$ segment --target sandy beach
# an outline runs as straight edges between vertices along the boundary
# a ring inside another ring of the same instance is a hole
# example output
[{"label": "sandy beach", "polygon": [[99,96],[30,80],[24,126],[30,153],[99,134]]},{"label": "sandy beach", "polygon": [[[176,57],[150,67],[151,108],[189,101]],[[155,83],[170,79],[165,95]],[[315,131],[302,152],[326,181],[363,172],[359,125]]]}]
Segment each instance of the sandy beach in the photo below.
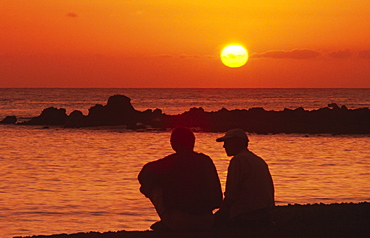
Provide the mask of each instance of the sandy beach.
[{"label": "sandy beach", "polygon": [[274,209],[273,213],[276,226],[270,230],[266,230],[254,232],[238,231],[222,231],[200,232],[191,232],[187,233],[171,232],[137,231],[114,231],[101,233],[99,232],[91,232],[71,234],[57,234],[48,236],[42,235],[26,236],[29,237],[51,237],[60,238],[67,237],[80,238],[111,237],[135,238],[166,237],[179,237],[183,238],[198,237],[200,238],[205,237],[370,237],[370,203],[364,202],[362,203],[320,204],[315,204],[278,206]]}]

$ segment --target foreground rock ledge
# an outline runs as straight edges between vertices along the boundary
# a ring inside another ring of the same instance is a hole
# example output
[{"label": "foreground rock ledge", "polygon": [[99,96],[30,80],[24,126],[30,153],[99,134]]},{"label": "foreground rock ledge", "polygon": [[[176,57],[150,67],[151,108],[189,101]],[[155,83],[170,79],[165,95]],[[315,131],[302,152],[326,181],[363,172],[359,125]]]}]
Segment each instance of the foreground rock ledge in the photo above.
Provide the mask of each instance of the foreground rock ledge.
[{"label": "foreground rock ledge", "polygon": [[[106,105],[97,104],[89,109],[88,115],[84,115],[81,111],[75,110],[67,116],[65,108],[57,108],[51,107],[44,109],[40,115],[29,120],[17,124],[28,125],[61,126],[69,128],[91,127],[102,126],[126,126],[127,129],[140,130],[164,130],[174,128],[178,126],[186,126],[200,131],[211,132],[224,132],[230,129],[238,127],[250,133],[266,134],[271,133],[300,133],[319,134],[323,133],[334,134],[370,134],[370,109],[366,108],[353,109],[349,109],[344,105],[340,107],[334,103],[328,104],[328,107],[318,109],[309,111],[301,107],[296,109],[285,109],[282,111],[267,111],[262,108],[241,109],[229,110],[223,108],[217,111],[207,112],[202,108],[191,108],[190,110],[178,115],[165,115],[160,109],[140,111],[134,109],[131,103],[131,99],[123,95],[114,95],[109,98]],[[0,121],[0,124],[15,124],[18,119],[14,116],[9,116]]]},{"label": "foreground rock ledge", "polygon": [[64,234],[45,236],[31,236],[42,238],[50,237],[57,238],[111,238],[134,238],[169,237],[191,238],[232,237],[238,238],[241,237],[370,237],[370,203],[364,202],[355,204],[351,203],[331,204],[295,205],[281,206],[275,207],[274,214],[276,225],[273,229],[257,232],[250,233],[239,231],[219,232],[191,232],[187,233],[175,232],[164,233],[151,231],[128,231],[108,232],[102,233],[96,232],[69,234],[71,235]]}]

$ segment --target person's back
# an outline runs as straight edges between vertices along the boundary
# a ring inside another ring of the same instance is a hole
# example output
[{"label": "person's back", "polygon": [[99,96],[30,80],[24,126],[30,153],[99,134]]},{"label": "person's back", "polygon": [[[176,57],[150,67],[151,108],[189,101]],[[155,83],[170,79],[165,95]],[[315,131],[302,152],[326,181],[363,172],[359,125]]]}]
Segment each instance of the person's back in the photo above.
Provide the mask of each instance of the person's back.
[{"label": "person's back", "polygon": [[221,191],[217,173],[214,165],[211,159],[207,156],[200,153],[193,152],[185,154],[172,154],[162,159],[156,161],[150,162],[144,166],[138,177],[141,187],[140,189],[143,194],[149,195],[151,190],[157,188],[161,188],[163,192],[163,202],[166,209],[183,211],[192,214],[203,214],[208,213],[214,209],[219,207],[221,202]]},{"label": "person's back", "polygon": [[[233,205],[230,209],[230,217],[236,217],[242,214],[246,214],[263,209],[270,209],[274,207],[274,188],[268,166],[263,159],[246,149],[243,150],[243,151],[233,157],[230,162],[229,169],[229,174],[239,174],[237,181],[232,177],[227,180],[225,195],[234,198],[235,196],[235,201]],[[235,184],[239,184],[237,188],[234,188]]]},{"label": "person's back", "polygon": [[[216,169],[211,159],[207,156],[193,151],[195,138],[192,132],[185,128],[176,128],[171,135],[171,144],[176,153],[159,160],[147,163],[143,168],[138,177],[141,186],[140,191],[152,201],[161,219],[161,224],[172,230],[206,230],[210,228],[213,221],[213,217],[212,213],[213,209],[220,207],[222,200],[222,193],[220,184]],[[151,227],[155,230],[155,225]]]},{"label": "person's back", "polygon": [[168,205],[169,209],[178,210],[193,214],[206,214],[212,211],[213,209],[218,208],[221,202],[221,196],[215,196],[219,190],[219,183],[216,183],[218,177],[215,172],[216,170],[211,159],[206,155],[193,152],[194,153],[183,155],[176,154],[172,155],[174,162],[173,167],[169,173],[170,177],[166,180],[166,184],[164,190],[164,203]]}]

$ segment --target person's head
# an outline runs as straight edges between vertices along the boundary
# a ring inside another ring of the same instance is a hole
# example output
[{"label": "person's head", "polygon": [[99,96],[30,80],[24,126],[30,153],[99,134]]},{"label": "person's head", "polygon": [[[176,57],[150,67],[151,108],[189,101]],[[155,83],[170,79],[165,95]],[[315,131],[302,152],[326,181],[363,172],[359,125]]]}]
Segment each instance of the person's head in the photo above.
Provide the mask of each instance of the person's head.
[{"label": "person's head", "polygon": [[170,141],[171,143],[172,148],[178,153],[185,152],[193,151],[195,143],[195,137],[192,131],[189,129],[185,127],[176,127],[172,132]]},{"label": "person's head", "polygon": [[233,156],[239,153],[244,149],[247,148],[249,140],[245,132],[241,129],[235,128],[237,129],[232,129],[226,132],[226,134],[222,137],[215,140],[218,142],[224,142],[223,146],[228,156]]}]

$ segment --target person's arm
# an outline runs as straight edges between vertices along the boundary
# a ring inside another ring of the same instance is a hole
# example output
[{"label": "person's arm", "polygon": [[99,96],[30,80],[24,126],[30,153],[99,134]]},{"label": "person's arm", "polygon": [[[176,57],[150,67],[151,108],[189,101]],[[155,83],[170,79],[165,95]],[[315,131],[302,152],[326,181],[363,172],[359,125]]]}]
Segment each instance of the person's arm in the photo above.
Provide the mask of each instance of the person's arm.
[{"label": "person's arm", "polygon": [[210,189],[211,199],[211,203],[212,209],[220,208],[221,207],[222,199],[222,191],[220,182],[216,167],[215,166],[212,160],[209,158],[210,163],[209,168],[209,173],[208,171],[209,177]]},{"label": "person's arm", "polygon": [[140,191],[143,195],[144,194],[147,198],[152,191],[152,189],[156,186],[156,182],[157,180],[154,172],[153,169],[154,164],[153,163],[149,163],[145,165],[144,165],[138,176],[138,180],[141,186],[140,187]]},{"label": "person's arm", "polygon": [[241,177],[240,166],[238,162],[234,157],[230,162],[228,169],[228,170],[225,193],[225,197],[220,210],[220,213],[229,215],[230,211],[232,205],[235,201],[237,199],[240,188],[240,183]]}]

